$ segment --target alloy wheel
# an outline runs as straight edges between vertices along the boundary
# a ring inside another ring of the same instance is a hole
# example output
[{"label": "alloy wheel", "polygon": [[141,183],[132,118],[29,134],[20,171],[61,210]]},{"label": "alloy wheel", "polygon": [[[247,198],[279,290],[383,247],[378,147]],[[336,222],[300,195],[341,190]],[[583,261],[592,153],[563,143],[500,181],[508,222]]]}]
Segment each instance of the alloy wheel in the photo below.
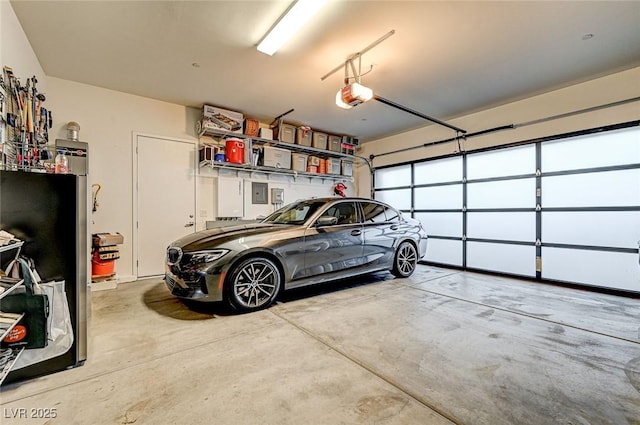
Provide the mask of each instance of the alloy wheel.
[{"label": "alloy wheel", "polygon": [[232,303],[243,310],[253,310],[262,308],[271,304],[279,291],[281,278],[280,273],[277,267],[271,260],[264,258],[252,258],[241,263],[234,273],[232,288]]},{"label": "alloy wheel", "polygon": [[401,277],[407,277],[411,275],[415,269],[417,262],[417,253],[415,247],[411,243],[407,242],[403,242],[399,247],[396,255],[396,259],[394,267],[394,275]]}]

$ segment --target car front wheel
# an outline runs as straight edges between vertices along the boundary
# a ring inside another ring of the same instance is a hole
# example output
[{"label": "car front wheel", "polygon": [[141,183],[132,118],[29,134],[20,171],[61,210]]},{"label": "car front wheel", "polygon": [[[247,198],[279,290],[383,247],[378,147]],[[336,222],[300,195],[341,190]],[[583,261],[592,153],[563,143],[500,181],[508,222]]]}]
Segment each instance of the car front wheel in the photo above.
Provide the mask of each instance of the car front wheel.
[{"label": "car front wheel", "polygon": [[229,282],[228,293],[228,299],[233,306],[238,309],[244,311],[252,311],[266,308],[274,302],[280,290],[282,279],[280,271],[276,264],[270,259],[262,257],[252,257],[241,262],[233,271]]},{"label": "car front wheel", "polygon": [[414,271],[416,267],[418,258],[416,249],[414,245],[408,241],[404,241],[399,246],[395,255],[392,273],[397,277],[405,278],[410,276]]}]

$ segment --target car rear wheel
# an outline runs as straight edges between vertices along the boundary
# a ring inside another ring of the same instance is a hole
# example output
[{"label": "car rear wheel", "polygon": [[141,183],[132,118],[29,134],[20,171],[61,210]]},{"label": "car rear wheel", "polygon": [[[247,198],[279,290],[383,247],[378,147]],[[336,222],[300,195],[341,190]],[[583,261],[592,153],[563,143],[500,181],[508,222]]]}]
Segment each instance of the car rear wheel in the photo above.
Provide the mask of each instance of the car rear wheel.
[{"label": "car rear wheel", "polygon": [[228,293],[228,298],[231,304],[236,308],[243,311],[253,311],[265,308],[272,304],[279,293],[282,282],[282,277],[279,269],[273,261],[267,258],[261,257],[252,257],[241,262],[233,271],[229,282]]},{"label": "car rear wheel", "polygon": [[392,273],[397,277],[403,277],[401,278],[409,277],[414,271],[416,267],[418,258],[416,249],[414,245],[408,241],[404,241],[399,246],[396,252]]}]

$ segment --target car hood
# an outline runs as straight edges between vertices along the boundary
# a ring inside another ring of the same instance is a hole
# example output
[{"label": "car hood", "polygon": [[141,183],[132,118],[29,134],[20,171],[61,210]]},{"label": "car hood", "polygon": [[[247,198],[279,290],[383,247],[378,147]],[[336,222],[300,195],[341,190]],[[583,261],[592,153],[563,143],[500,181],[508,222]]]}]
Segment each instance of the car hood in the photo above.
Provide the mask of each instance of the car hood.
[{"label": "car hood", "polygon": [[278,232],[284,229],[293,227],[291,225],[287,225],[268,223],[258,223],[260,222],[238,225],[234,225],[219,227],[193,233],[185,236],[173,242],[171,246],[179,247],[186,251],[195,251],[205,249],[209,249],[227,240],[254,235],[268,233]]}]

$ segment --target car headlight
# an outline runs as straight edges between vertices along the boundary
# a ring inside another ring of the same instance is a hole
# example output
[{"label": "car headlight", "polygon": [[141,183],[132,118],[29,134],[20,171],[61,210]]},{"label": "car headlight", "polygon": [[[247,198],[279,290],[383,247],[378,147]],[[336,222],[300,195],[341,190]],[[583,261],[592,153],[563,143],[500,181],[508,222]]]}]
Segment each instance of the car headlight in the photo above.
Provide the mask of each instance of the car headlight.
[{"label": "car headlight", "polygon": [[190,254],[191,256],[190,261],[193,263],[206,263],[214,261],[219,259],[229,252],[229,250],[221,249],[216,249],[214,250],[209,250],[197,251]]}]

